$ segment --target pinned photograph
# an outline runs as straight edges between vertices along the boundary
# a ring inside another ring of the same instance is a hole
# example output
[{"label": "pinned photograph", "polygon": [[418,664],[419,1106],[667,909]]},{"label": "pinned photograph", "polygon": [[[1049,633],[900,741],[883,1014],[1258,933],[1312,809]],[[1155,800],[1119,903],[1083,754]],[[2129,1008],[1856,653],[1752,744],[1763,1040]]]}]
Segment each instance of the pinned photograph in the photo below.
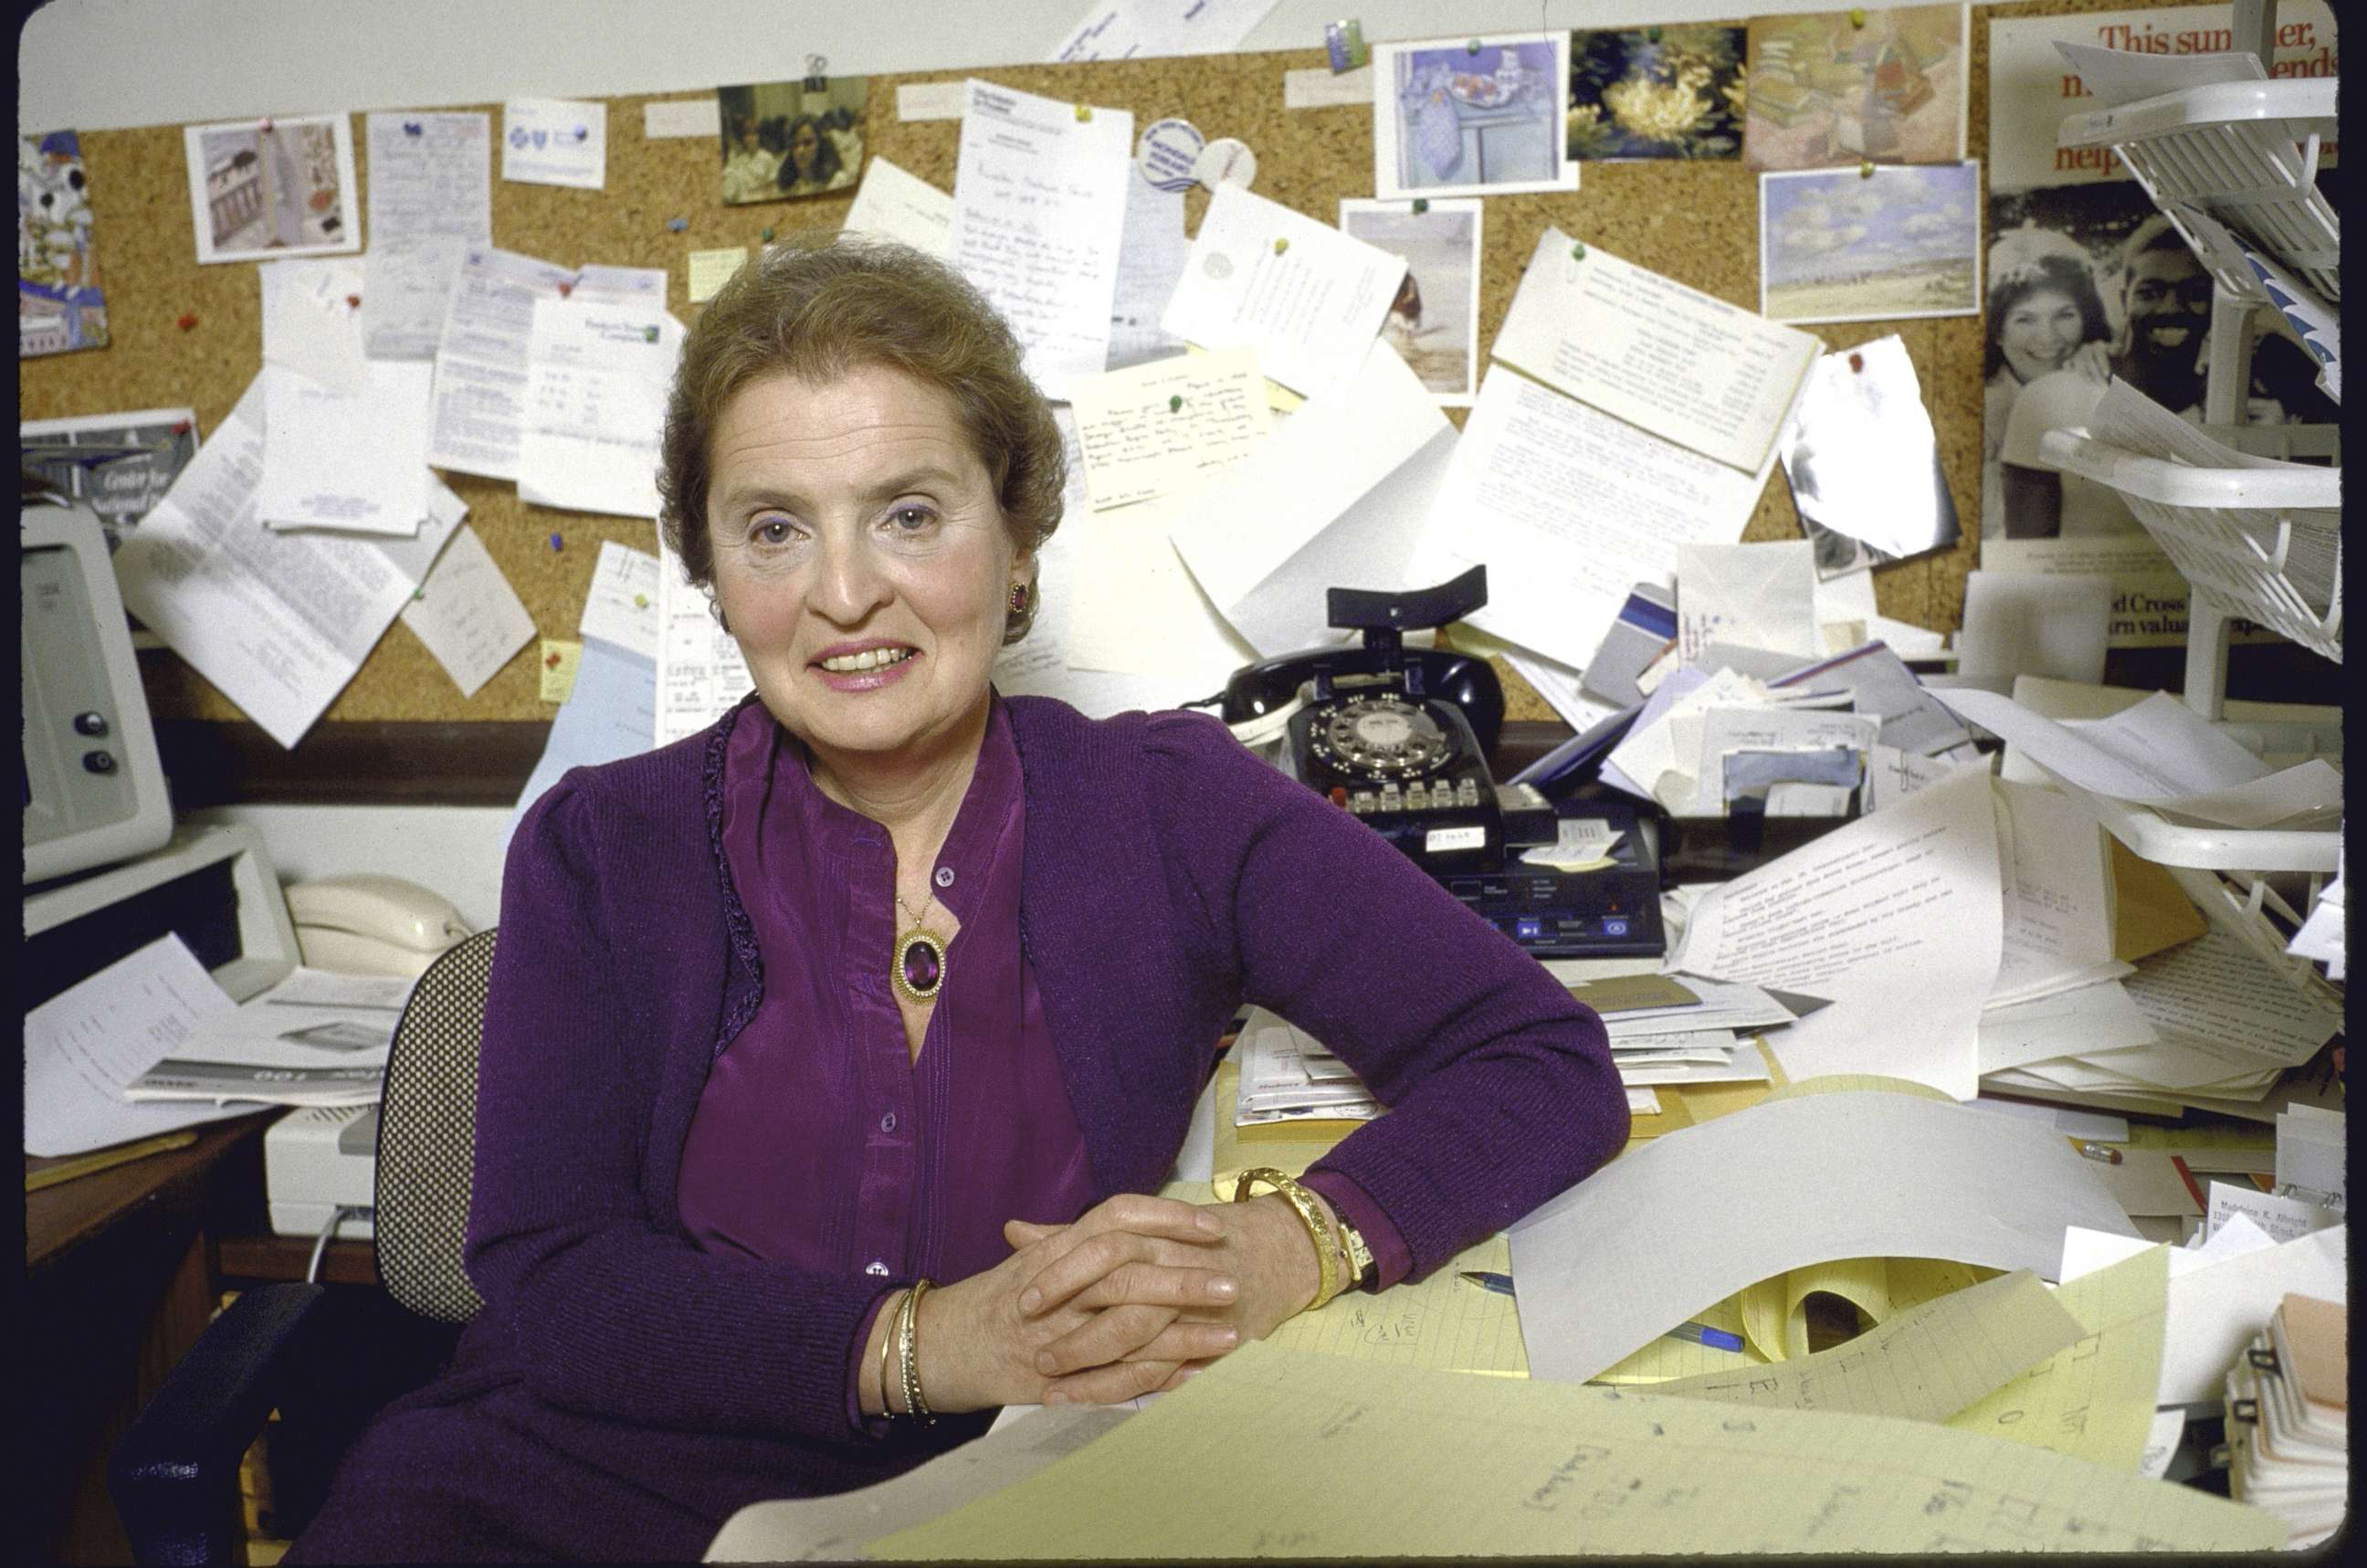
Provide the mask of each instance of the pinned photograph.
[{"label": "pinned photograph", "polygon": [[[1990,195],[1984,325],[1981,532],[1985,540],[2137,534],[2139,525],[2117,492],[2072,476],[2006,474],[2048,425],[2099,394],[2107,378],[2117,377],[2173,413],[2199,415],[2207,386],[2212,277],[2135,181],[2113,181]],[[2334,424],[2339,412],[2317,387],[2311,358],[2282,333],[2261,333],[2251,352],[2246,424]],[[2026,394],[2035,402],[2016,433],[2014,415]],[[2021,493],[2010,507],[2009,488]]]},{"label": "pinned photograph", "polygon": [[197,453],[199,442],[194,412],[186,407],[27,421],[20,424],[20,467],[96,513],[111,553],[169,489],[175,478]]},{"label": "pinned photograph", "polygon": [[1812,168],[1866,161],[1914,164],[1950,162],[1965,156],[1968,8],[1955,4],[1757,17],[1748,27],[1749,70],[1744,139],[1744,160],[1757,170]]},{"label": "pinned photograph", "polygon": [[1979,272],[1978,165],[1970,160],[1960,164],[1763,174],[1761,177],[1761,311],[1766,317],[1796,324],[1976,314],[1980,312]]},{"label": "pinned photograph", "polygon": [[1376,196],[1383,199],[1576,189],[1580,171],[1565,155],[1562,106],[1568,102],[1569,34],[1499,35],[1458,40],[1374,45]]},{"label": "pinned photograph", "polygon": [[275,120],[270,119],[184,128],[198,260],[206,264],[355,252],[361,247],[354,196],[357,187],[349,123],[343,114]]},{"label": "pinned photograph", "polygon": [[20,358],[106,346],[108,341],[105,305],[98,280],[86,180],[74,131],[62,131],[19,137],[19,252]]},{"label": "pinned photograph", "polygon": [[1570,35],[1569,90],[1566,118],[1567,157],[1573,160],[1666,159],[1735,159],[1742,153],[1745,31],[1742,28],[1695,25],[1632,29],[1579,30]]},{"label": "pinned photograph", "polygon": [[1476,394],[1478,371],[1478,283],[1483,202],[1474,199],[1446,199],[1419,203],[1345,199],[1341,202],[1339,226],[1344,233],[1405,260],[1409,268],[1383,321],[1382,334],[1443,407],[1469,407]]},{"label": "pinned photograph", "polygon": [[719,87],[718,93],[721,150],[721,199],[727,205],[774,201],[855,188],[859,180],[864,156],[863,119],[868,79],[861,76],[814,76],[801,80]]}]

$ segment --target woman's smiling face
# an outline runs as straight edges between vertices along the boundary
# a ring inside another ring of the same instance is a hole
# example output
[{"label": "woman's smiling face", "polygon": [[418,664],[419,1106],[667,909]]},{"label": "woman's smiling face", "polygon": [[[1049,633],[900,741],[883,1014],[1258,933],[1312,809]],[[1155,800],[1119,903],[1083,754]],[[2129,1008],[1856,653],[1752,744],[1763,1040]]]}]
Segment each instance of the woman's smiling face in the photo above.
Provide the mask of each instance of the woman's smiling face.
[{"label": "woman's smiling face", "polygon": [[991,671],[1003,637],[1010,590],[1027,577],[997,500],[994,480],[965,436],[948,395],[898,370],[859,366],[824,384],[776,373],[751,382],[730,399],[713,428],[708,521],[714,550],[714,590],[767,710],[826,759],[832,752],[920,762],[968,724],[988,698]]},{"label": "woman's smiling face", "polygon": [[2006,361],[2018,378],[2025,382],[2062,367],[2080,343],[2083,324],[2079,307],[2068,292],[2056,287],[2034,287],[2009,310],[1999,331],[1999,347]]}]

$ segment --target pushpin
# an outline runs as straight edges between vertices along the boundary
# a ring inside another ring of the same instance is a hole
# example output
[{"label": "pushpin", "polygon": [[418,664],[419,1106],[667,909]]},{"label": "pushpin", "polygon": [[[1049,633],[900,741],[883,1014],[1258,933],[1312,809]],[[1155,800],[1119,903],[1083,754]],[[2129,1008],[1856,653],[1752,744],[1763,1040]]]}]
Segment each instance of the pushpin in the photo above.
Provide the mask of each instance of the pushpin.
[{"label": "pushpin", "polygon": [[1429,202],[1427,199],[1417,198],[1413,199],[1412,210],[1416,214],[1425,213],[1429,209]]},{"label": "pushpin", "polygon": [[1475,38],[1469,40],[1467,44],[1467,54],[1477,55],[1479,51],[1481,46],[1479,40]]},{"label": "pushpin", "polygon": [[760,233],[760,242],[767,244],[771,243],[775,237],[775,230],[769,226],[763,229]]},{"label": "pushpin", "polygon": [[188,434],[194,426],[192,421],[187,420],[181,420],[174,423],[170,429],[171,434],[176,436]]},{"label": "pushpin", "polygon": [[1169,403],[1169,408],[1171,413],[1180,412],[1184,400],[1180,394],[1170,396]]},{"label": "pushpin", "polygon": [[1081,122],[1089,121],[1092,118],[1092,110],[1090,107],[1082,103],[1074,105],[1074,118]]},{"label": "pushpin", "polygon": [[1848,362],[1853,373],[1862,373],[1864,368],[1863,355],[1857,352],[1852,352],[1849,355]]},{"label": "pushpin", "polygon": [[644,609],[649,607],[649,600],[646,595],[636,593],[633,601],[636,608]]},{"label": "pushpin", "polygon": [[1657,26],[1647,28],[1647,39],[1649,43],[1657,44],[1662,40],[1662,28]]},{"label": "pushpin", "polygon": [[560,552],[562,549],[563,541],[561,534],[556,531],[548,536],[548,546],[553,552]]},{"label": "pushpin", "polygon": [[1861,162],[1859,173],[1861,178],[1871,179],[1875,172],[1875,166],[1872,161],[1866,160]]},{"label": "pushpin", "polygon": [[424,585],[415,588],[412,597],[413,602],[424,602],[425,597]]},{"label": "pushpin", "polygon": [[185,312],[177,318],[176,324],[180,330],[187,332],[194,329],[198,324],[198,317],[193,312]]},{"label": "pushpin", "polygon": [[561,279],[556,285],[560,294],[562,299],[570,296],[574,285],[572,280]]},{"label": "pushpin", "polygon": [[678,216],[666,219],[665,226],[671,232],[679,233],[686,231],[687,225],[686,219]]},{"label": "pushpin", "polygon": [[561,662],[561,656],[559,653],[554,651],[547,654],[543,662],[546,668],[556,669]]},{"label": "pushpin", "polygon": [[1585,245],[1580,242],[1573,242],[1570,253],[1572,259],[1581,261],[1585,259],[1587,254]]},{"label": "pushpin", "polygon": [[361,302],[361,296],[357,293],[349,293],[345,298],[345,301],[351,309],[358,309]]},{"label": "pushpin", "polygon": [[268,134],[273,132],[274,129],[273,120],[268,117],[265,117],[258,121],[258,130],[263,133]]},{"label": "pushpin", "polygon": [[1866,25],[1866,12],[1862,8],[1852,8],[1848,14],[1851,24],[1854,29],[1863,29]]},{"label": "pushpin", "polygon": [[423,133],[423,127],[421,123],[416,121],[407,121],[402,123],[402,131],[405,135],[411,137],[420,137]]},{"label": "pushpin", "polygon": [[1273,246],[1274,254],[1280,256],[1285,253],[1290,245],[1287,238],[1278,237],[1274,241]]}]

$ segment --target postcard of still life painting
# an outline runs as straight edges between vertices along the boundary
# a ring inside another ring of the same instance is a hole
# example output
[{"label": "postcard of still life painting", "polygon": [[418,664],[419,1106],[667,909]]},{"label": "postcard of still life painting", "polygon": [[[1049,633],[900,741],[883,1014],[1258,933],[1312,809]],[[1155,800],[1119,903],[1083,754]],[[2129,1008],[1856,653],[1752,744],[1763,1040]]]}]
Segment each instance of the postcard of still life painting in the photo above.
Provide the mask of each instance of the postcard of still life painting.
[{"label": "postcard of still life painting", "polygon": [[1876,163],[1927,164],[1958,161],[1965,155],[1968,8],[1952,4],[1756,17],[1749,25],[1744,159],[1750,168],[1765,171]]}]

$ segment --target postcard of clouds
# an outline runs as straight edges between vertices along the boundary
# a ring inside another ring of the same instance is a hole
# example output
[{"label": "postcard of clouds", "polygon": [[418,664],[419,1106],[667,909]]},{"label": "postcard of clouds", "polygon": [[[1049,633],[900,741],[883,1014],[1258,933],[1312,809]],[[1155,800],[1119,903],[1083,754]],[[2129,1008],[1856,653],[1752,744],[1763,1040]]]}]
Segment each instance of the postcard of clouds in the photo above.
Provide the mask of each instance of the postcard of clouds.
[{"label": "postcard of clouds", "polygon": [[1761,176],[1761,312],[1769,318],[1797,324],[1979,314],[1979,164],[1968,160],[1954,164],[1763,173]]}]

